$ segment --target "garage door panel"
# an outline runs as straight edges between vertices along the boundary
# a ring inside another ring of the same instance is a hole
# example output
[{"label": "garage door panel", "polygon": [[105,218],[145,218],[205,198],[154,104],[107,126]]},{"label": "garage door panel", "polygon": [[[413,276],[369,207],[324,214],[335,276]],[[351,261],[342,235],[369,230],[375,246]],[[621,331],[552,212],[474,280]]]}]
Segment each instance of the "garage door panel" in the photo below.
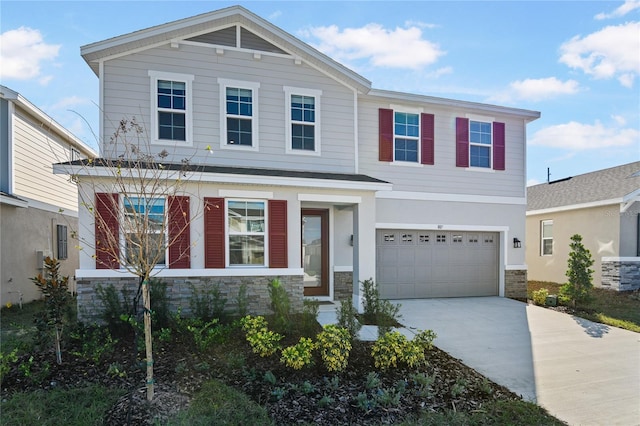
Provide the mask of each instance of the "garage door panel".
[{"label": "garage door panel", "polygon": [[377,281],[383,298],[395,298],[454,297],[498,295],[498,233],[442,231],[387,230],[379,230],[377,234]]}]

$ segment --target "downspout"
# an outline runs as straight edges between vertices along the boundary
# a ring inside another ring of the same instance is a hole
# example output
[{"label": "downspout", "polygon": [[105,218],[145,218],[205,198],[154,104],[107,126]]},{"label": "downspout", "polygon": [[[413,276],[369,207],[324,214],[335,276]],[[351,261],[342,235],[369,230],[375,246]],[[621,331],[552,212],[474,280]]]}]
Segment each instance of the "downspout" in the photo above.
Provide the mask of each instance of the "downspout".
[{"label": "downspout", "polygon": [[99,119],[98,148],[98,156],[100,157],[102,154],[102,144],[104,132],[104,116],[105,112],[104,105],[104,61],[101,59],[99,62]]},{"label": "downspout", "polygon": [[354,95],[354,121],[353,119],[354,127],[354,173],[357,174],[359,173],[359,149],[358,147],[359,143],[358,139],[359,135],[358,128],[358,98],[357,91],[354,87],[353,91]]}]

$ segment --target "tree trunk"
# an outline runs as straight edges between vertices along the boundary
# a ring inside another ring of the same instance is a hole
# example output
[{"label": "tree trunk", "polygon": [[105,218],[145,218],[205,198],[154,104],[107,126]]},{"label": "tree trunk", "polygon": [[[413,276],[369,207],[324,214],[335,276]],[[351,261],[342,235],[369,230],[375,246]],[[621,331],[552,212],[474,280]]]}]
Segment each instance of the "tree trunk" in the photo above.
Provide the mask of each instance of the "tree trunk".
[{"label": "tree trunk", "polygon": [[152,334],[151,321],[150,291],[148,278],[144,280],[142,287],[142,293],[144,309],[143,317],[144,321],[145,348],[146,352],[146,377],[147,399],[149,401],[153,400],[154,394],[153,367]]},{"label": "tree trunk", "polygon": [[62,364],[61,343],[61,334],[62,334],[60,329],[57,325],[55,328],[56,335],[55,338],[55,345],[57,364],[60,365]]}]

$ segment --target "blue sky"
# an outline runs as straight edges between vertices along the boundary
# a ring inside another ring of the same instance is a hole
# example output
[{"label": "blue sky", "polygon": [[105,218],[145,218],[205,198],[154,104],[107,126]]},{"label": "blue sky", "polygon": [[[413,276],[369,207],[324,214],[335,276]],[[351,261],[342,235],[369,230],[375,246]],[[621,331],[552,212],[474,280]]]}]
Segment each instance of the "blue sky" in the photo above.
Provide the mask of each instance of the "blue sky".
[{"label": "blue sky", "polygon": [[80,56],[80,46],[175,20],[239,4],[313,46],[372,81],[375,88],[509,106],[540,111],[541,118],[528,125],[527,176],[530,184],[546,181],[549,166],[552,180],[640,160],[640,0],[614,1],[359,1],[265,2],[187,1],[1,1],[0,8],[0,83],[18,92],[90,145],[97,146],[91,129],[98,130],[98,80]]}]

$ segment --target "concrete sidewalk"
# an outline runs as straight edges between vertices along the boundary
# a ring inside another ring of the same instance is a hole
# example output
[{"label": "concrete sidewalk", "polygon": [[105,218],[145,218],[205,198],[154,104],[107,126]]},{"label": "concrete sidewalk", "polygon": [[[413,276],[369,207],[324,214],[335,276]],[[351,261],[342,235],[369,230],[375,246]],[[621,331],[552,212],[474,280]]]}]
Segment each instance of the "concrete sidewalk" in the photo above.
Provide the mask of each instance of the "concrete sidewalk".
[{"label": "concrete sidewalk", "polygon": [[[432,329],[437,333],[436,345],[495,382],[505,386],[525,399],[539,404],[555,416],[571,425],[611,425],[640,426],[640,334],[611,327],[509,299],[496,297],[476,298],[425,299],[397,300],[401,305],[402,322],[409,331]],[[328,308],[320,311],[319,321],[326,324],[335,321],[335,313]]]}]

